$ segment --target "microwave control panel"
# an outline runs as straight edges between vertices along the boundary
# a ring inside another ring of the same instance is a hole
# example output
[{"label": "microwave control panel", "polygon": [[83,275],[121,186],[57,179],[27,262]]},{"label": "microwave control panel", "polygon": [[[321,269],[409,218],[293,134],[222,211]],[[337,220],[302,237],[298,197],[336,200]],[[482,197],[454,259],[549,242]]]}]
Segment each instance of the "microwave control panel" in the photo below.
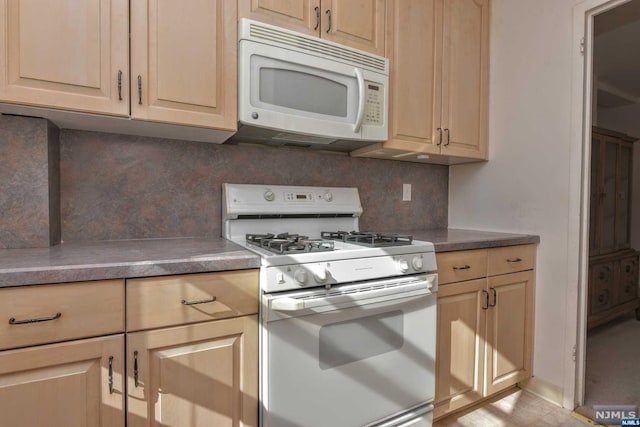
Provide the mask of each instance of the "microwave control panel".
[{"label": "microwave control panel", "polygon": [[383,113],[384,105],[384,88],[382,84],[366,81],[365,84],[365,107],[364,125],[375,125],[382,126],[384,119]]}]

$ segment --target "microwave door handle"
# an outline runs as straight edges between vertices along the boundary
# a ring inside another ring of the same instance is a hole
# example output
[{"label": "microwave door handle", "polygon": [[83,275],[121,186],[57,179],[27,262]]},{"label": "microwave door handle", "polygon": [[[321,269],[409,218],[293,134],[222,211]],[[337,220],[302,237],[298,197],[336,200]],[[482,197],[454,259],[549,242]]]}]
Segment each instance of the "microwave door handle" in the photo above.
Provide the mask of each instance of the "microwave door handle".
[{"label": "microwave door handle", "polygon": [[360,132],[362,125],[364,117],[365,101],[365,82],[364,77],[361,70],[357,68],[355,70],[355,75],[357,79],[358,88],[359,92],[358,109],[354,126],[354,133]]}]

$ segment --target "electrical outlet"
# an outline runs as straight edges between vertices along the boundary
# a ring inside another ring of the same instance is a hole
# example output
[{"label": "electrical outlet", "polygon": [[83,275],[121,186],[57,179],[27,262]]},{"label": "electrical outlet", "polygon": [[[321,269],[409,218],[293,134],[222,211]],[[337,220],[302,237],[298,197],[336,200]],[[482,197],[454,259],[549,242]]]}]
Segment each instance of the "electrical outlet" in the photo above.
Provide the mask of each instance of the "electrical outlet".
[{"label": "electrical outlet", "polygon": [[403,184],[403,188],[402,199],[404,201],[411,201],[411,184]]}]

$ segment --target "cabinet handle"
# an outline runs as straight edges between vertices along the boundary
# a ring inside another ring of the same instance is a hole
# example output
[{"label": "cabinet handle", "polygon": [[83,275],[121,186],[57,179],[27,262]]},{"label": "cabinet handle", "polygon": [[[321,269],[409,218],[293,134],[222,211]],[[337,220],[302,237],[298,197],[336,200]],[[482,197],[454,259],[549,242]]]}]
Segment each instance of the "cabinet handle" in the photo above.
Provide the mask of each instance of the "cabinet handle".
[{"label": "cabinet handle", "polygon": [[138,75],[138,91],[139,101],[139,105],[142,105],[142,79],[141,75]]},{"label": "cabinet handle", "polygon": [[489,294],[487,290],[486,289],[482,289],[482,292],[485,298],[485,304],[483,304],[482,308],[483,310],[487,310],[489,307]]},{"label": "cabinet handle", "polygon": [[183,300],[180,302],[184,305],[192,305],[203,304],[213,302],[215,302],[217,298],[216,296],[213,296],[209,299],[202,300],[190,301]]},{"label": "cabinet handle", "polygon": [[453,270],[467,270],[471,268],[471,266],[467,265],[465,265],[461,267],[453,266]]},{"label": "cabinet handle", "polygon": [[448,146],[450,143],[450,130],[447,128],[444,129],[444,130],[446,134],[447,138],[446,139],[446,144],[445,142],[444,146]]},{"label": "cabinet handle", "polygon": [[314,28],[314,31],[317,31],[319,27],[320,23],[320,10],[319,6],[316,6],[314,9],[316,13],[316,24]]},{"label": "cabinet handle", "polygon": [[110,355],[109,359],[108,372],[108,376],[109,394],[113,394],[114,389],[113,388],[113,361],[114,357]]},{"label": "cabinet handle", "polygon": [[489,304],[489,307],[495,307],[497,303],[497,293],[495,288],[490,288],[493,294],[493,304]]},{"label": "cabinet handle", "polygon": [[122,77],[123,73],[122,70],[119,70],[117,76],[117,77],[118,97],[121,102],[123,100],[122,95]]},{"label": "cabinet handle", "polygon": [[134,354],[134,383],[135,387],[138,387],[139,385],[139,380],[138,361],[138,351],[134,351],[133,356]]},{"label": "cabinet handle", "polygon": [[511,259],[507,259],[506,261],[510,263],[517,263],[522,261],[522,259],[520,258],[515,258]]},{"label": "cabinet handle", "polygon": [[17,320],[13,317],[9,319],[9,324],[11,325],[28,324],[34,323],[45,322],[55,320],[61,317],[63,315],[59,312],[58,311],[55,315],[48,317],[42,318],[38,318],[23,320]]},{"label": "cabinet handle", "polygon": [[331,29],[332,24],[331,17],[331,10],[329,9],[327,9],[326,12],[328,19],[328,27],[326,31],[326,33],[329,33]]},{"label": "cabinet handle", "polygon": [[442,144],[442,128],[437,128],[438,133],[439,131],[439,136],[437,146],[441,146]]}]

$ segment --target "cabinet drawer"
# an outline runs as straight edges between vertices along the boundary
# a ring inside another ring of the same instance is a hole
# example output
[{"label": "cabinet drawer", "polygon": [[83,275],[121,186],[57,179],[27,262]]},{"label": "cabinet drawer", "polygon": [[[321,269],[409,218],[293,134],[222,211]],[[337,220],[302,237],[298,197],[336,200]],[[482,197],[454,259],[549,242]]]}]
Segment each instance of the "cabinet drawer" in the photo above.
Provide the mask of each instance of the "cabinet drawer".
[{"label": "cabinet drawer", "polygon": [[259,287],[258,269],[234,271],[136,279],[127,280],[127,330],[132,331],[239,316],[258,312]]},{"label": "cabinet drawer", "polygon": [[115,333],[124,331],[124,280],[107,280],[103,281],[81,282],[64,284],[29,286],[0,289],[0,312],[3,316],[0,320],[0,349],[14,348],[26,346]]},{"label": "cabinet drawer", "polygon": [[518,245],[492,249],[489,250],[488,257],[488,275],[492,276],[533,269],[535,264],[535,245]]},{"label": "cabinet drawer", "polygon": [[481,249],[479,250],[460,251],[441,253],[436,254],[437,265],[438,269],[438,280],[440,284],[462,281],[485,277],[487,270],[487,249]]},{"label": "cabinet drawer", "polygon": [[632,255],[634,256],[627,257],[620,260],[620,279],[618,283],[618,289],[617,302],[620,304],[636,299],[638,296],[638,255]]}]

